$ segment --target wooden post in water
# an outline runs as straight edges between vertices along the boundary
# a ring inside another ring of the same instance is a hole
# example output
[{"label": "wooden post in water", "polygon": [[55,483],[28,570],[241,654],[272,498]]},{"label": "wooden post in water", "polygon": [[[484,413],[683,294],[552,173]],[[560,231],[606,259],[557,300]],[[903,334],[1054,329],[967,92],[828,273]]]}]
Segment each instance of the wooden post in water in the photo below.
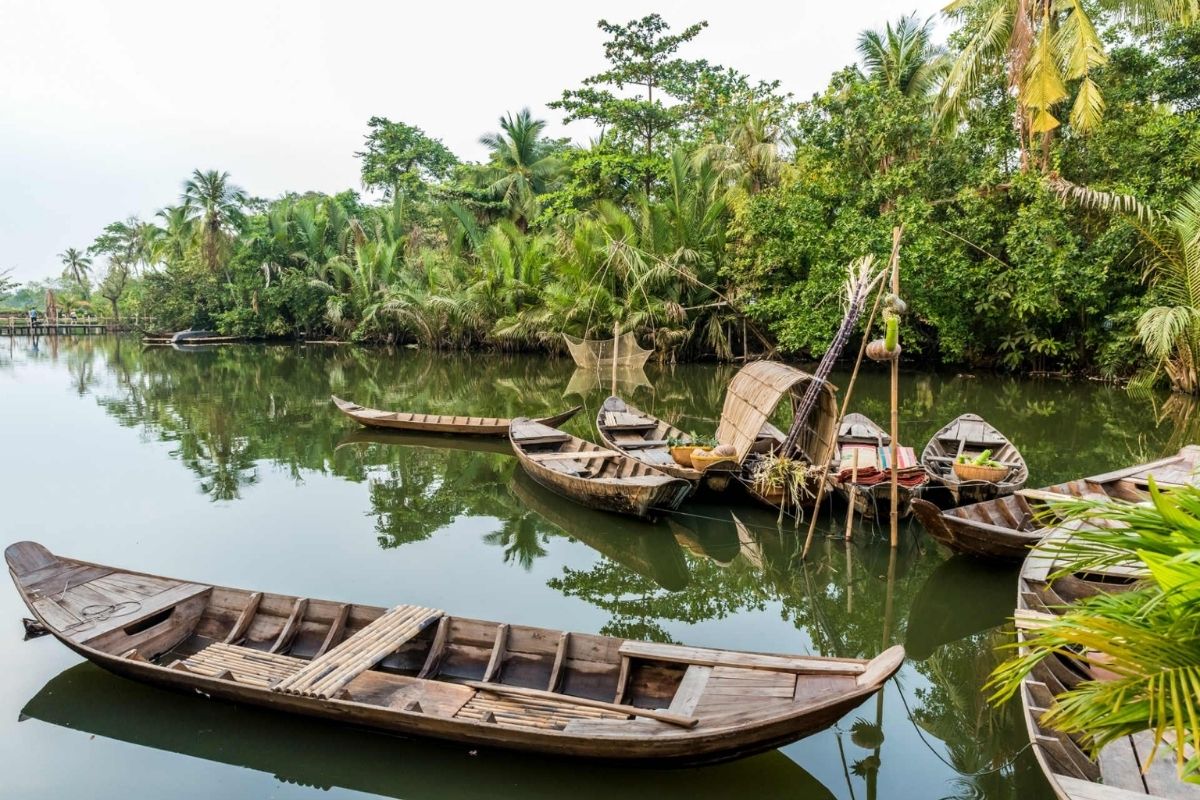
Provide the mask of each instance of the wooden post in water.
[{"label": "wooden post in water", "polygon": [[614,333],[612,359],[612,369],[611,388],[610,395],[616,396],[618,365],[619,341],[620,327],[619,322],[614,322],[614,326],[613,333]]},{"label": "wooden post in water", "polygon": [[851,480],[844,538],[848,543],[852,537],[854,513],[857,494],[857,487],[859,460],[860,451],[857,447],[853,449],[852,460],[852,469]]},{"label": "wooden post in water", "polygon": [[[890,496],[891,503],[890,516],[890,546],[895,549],[898,545],[899,503],[898,479],[899,423],[898,403],[899,399],[899,353],[891,361],[891,376],[890,399],[891,408],[890,431],[891,439],[890,456],[891,477]],[[901,228],[898,226],[893,228],[893,245],[891,257],[891,293],[899,298],[900,287],[899,278],[899,259]]]}]

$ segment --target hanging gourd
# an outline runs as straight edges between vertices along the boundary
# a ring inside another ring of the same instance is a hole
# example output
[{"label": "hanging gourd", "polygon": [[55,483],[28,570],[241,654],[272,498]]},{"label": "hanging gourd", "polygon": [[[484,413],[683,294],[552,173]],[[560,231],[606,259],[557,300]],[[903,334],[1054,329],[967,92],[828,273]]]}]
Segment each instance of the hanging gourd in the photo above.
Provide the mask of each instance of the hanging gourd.
[{"label": "hanging gourd", "polygon": [[882,315],[885,327],[885,334],[883,338],[873,340],[867,345],[866,355],[873,360],[879,362],[889,362],[898,358],[901,352],[899,341],[899,325],[900,317],[907,311],[907,304],[895,294],[889,294],[885,299]]}]

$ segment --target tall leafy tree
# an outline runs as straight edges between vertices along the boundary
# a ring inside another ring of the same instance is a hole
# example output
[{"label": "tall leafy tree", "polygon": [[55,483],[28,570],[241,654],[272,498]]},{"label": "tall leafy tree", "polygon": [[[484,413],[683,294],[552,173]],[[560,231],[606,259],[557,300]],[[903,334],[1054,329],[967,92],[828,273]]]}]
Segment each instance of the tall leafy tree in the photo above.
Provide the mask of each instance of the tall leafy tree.
[{"label": "tall leafy tree", "polygon": [[232,183],[228,172],[219,172],[215,170],[202,171],[197,169],[184,185],[181,201],[188,217],[196,227],[200,242],[202,261],[209,270],[215,273],[224,266],[228,275],[227,263],[232,239],[244,224],[244,208],[248,200],[246,192],[240,187]]},{"label": "tall leafy tree", "polygon": [[534,120],[526,107],[515,116],[508,114],[500,118],[501,131],[483,136],[480,141],[490,149],[489,163],[483,174],[489,192],[507,207],[509,217],[523,233],[539,210],[538,196],[552,189],[563,168],[555,153],[556,143],[546,140],[542,135],[546,124],[544,120]]},{"label": "tall leafy tree", "polygon": [[354,154],[362,160],[361,179],[364,187],[381,191],[389,201],[399,195],[418,196],[425,191],[428,182],[446,179],[458,163],[457,157],[438,139],[428,136],[421,128],[381,117],[372,117],[368,122],[369,132],[366,137],[366,148]]},{"label": "tall leafy tree", "polygon": [[[548,105],[566,112],[565,122],[589,118],[606,131],[611,130],[625,147],[640,149],[641,157],[634,167],[640,175],[644,190],[648,193],[665,159],[663,153],[671,132],[677,129],[689,111],[685,101],[696,84],[696,78],[708,65],[702,61],[688,61],[675,56],[679,48],[692,40],[707,26],[707,22],[698,22],[673,35],[668,24],[659,14],[652,14],[621,26],[602,19],[597,26],[610,36],[604,48],[610,69],[584,79],[582,88],[564,91],[562,98]],[[628,88],[636,91],[632,97],[619,94]],[[668,106],[663,99],[676,101]]]},{"label": "tall leafy tree", "polygon": [[74,281],[85,299],[90,295],[90,284],[87,277],[92,267],[92,260],[85,252],[72,247],[59,254],[60,261],[64,265],[63,278]]}]

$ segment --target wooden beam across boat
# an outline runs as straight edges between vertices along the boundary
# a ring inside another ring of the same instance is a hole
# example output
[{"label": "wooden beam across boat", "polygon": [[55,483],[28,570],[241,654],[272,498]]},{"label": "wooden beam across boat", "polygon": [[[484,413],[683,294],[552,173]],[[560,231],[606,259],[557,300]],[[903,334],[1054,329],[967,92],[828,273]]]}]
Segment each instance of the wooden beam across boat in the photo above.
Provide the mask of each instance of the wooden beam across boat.
[{"label": "wooden beam across boat", "polygon": [[[4,552],[13,583],[40,625],[75,652],[118,675],[202,697],[212,697],[402,734],[551,755],[629,762],[695,764],[738,757],[778,747],[832,725],[879,690],[903,661],[903,648],[892,648],[871,659],[830,659],[639,643],[619,638],[450,616],[423,606],[399,605],[391,609],[188,582],[60,557],[33,542],[17,542]],[[90,605],[128,604],[95,626],[78,625]]]}]

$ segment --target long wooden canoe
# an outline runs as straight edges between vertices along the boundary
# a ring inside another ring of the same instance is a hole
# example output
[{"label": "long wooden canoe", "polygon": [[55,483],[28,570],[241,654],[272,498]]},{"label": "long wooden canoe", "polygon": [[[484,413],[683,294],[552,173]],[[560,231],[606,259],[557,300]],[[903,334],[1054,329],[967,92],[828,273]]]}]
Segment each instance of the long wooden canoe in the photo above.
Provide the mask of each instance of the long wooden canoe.
[{"label": "long wooden canoe", "polygon": [[[1001,432],[976,414],[962,414],[935,433],[924,449],[921,460],[932,484],[945,488],[953,505],[981,502],[1009,495],[1024,487],[1029,477],[1028,465],[1016,446]],[[1002,479],[996,482],[973,480],[964,482],[954,472],[953,465],[959,456],[975,457],[985,451],[991,451],[990,458],[1007,467],[1008,471]]]},{"label": "long wooden canoe", "polygon": [[[1165,800],[1169,798],[1200,798],[1200,785],[1182,783],[1177,776],[1172,747],[1162,746],[1152,761],[1153,734],[1150,730],[1120,739],[1104,747],[1096,760],[1090,757],[1071,736],[1044,726],[1040,720],[1058,696],[1086,680],[1098,679],[1089,664],[1064,652],[1042,660],[1023,681],[1020,692],[1024,719],[1037,761],[1059,800]],[[1121,565],[1051,578],[1067,570],[1056,552],[1056,546],[1070,534],[1057,528],[1024,560],[1019,577],[1015,618],[1019,645],[1025,642],[1029,632],[1079,599],[1102,592],[1122,591],[1132,586],[1140,576],[1134,569]]]},{"label": "long wooden canoe", "polygon": [[[423,414],[412,412],[394,412],[364,407],[331,395],[332,401],[341,413],[366,427],[408,431],[413,432],[504,437],[508,435],[511,420],[506,418],[452,415]],[[553,427],[561,426],[583,408],[578,405],[556,415],[537,419],[540,423]]]},{"label": "long wooden canoe", "polygon": [[596,424],[601,442],[610,449],[616,450],[642,463],[687,481],[698,487],[702,483],[708,489],[719,492],[725,490],[739,467],[736,459],[715,463],[703,471],[678,464],[670,454],[670,442],[693,443],[692,436],[662,420],[632,406],[619,397],[610,396],[603,403],[597,414]]},{"label": "long wooden canoe", "polygon": [[638,642],[618,638],[454,617],[438,609],[401,605],[390,609],[229,588],[135,572],[57,556],[35,542],[9,545],[4,556],[19,593],[40,626],[78,654],[119,675],[173,689],[404,734],[548,754],[623,761],[697,763],[729,759],[773,748],[828,727],[877,691],[903,662],[903,647],[894,647],[869,660],[753,653]]},{"label": "long wooden canoe", "polygon": [[[891,436],[871,419],[860,413],[849,413],[843,418],[838,430],[837,443],[832,470],[833,485],[838,495],[854,508],[859,517],[869,519],[890,512],[891,496],[891,484],[889,472],[878,468],[879,451],[890,446]],[[924,474],[911,469],[911,477],[906,471],[898,485],[898,516],[905,519],[911,514],[911,500],[918,495],[928,480]],[[870,457],[863,459],[855,481],[855,469],[846,467],[844,455],[848,448],[865,446],[871,450]]]},{"label": "long wooden canoe", "polygon": [[930,536],[953,551],[990,559],[1019,561],[1046,535],[1046,524],[1053,524],[1053,517],[1045,513],[1047,502],[1068,498],[1115,499],[1138,501],[1146,499],[1147,478],[1152,476],[1165,488],[1197,481],[1196,471],[1200,461],[1200,446],[1188,445],[1173,456],[1111,472],[1071,481],[1037,490],[1019,490],[1012,495],[944,511],[924,500],[913,500],[913,509],[917,518]]},{"label": "long wooden canoe", "polygon": [[588,507],[652,519],[658,512],[673,510],[692,492],[692,484],[636,460],[618,451],[605,448],[529,419],[517,418],[512,421],[509,438],[517,458],[530,477],[549,490]]}]

